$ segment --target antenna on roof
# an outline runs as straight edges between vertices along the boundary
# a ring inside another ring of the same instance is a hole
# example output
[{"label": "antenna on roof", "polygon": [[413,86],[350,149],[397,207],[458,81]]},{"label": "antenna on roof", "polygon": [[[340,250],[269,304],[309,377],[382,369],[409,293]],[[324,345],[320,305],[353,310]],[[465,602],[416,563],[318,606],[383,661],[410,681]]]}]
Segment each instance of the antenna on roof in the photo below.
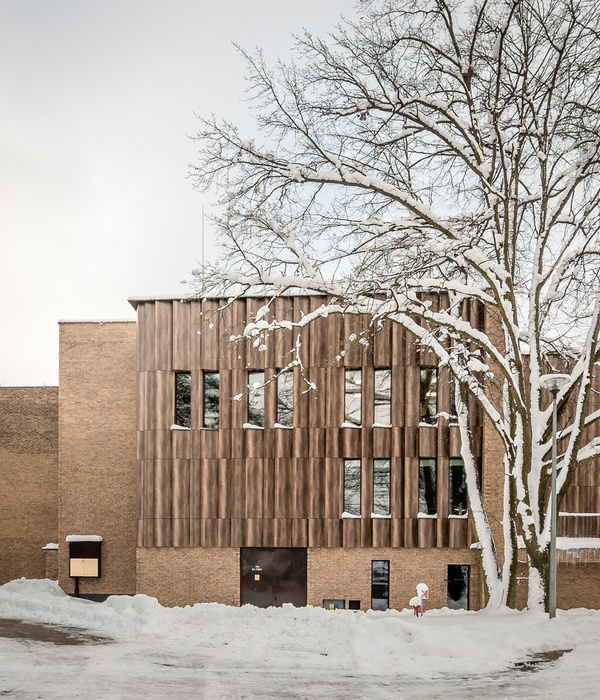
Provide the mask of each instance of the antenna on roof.
[{"label": "antenna on roof", "polygon": [[205,224],[204,203],[202,203],[202,215],[201,234],[202,238],[201,245],[201,253],[202,257],[201,262],[202,263],[201,267],[202,271],[201,276],[201,282],[202,292],[204,292],[204,279],[205,249]]}]

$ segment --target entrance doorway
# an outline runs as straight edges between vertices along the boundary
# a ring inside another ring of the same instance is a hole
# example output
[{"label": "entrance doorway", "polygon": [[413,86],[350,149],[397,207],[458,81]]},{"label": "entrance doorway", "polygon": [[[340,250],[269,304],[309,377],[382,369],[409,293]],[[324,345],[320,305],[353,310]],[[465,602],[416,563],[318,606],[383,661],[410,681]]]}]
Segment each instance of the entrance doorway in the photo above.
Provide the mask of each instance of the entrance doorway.
[{"label": "entrance doorway", "polygon": [[262,608],[279,607],[285,603],[291,603],[297,607],[307,606],[307,548],[257,548],[247,547],[240,550],[240,584],[241,604],[251,604]]}]

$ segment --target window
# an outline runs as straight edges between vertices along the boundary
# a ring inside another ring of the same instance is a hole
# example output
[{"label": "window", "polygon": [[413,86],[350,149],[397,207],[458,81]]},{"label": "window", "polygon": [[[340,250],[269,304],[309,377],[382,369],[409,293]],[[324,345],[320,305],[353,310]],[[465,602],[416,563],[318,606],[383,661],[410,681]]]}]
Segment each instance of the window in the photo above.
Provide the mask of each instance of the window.
[{"label": "window", "polygon": [[432,425],[437,424],[437,369],[433,368],[423,369],[420,370],[420,422]]},{"label": "window", "polygon": [[277,413],[276,422],[281,425],[288,427],[293,427],[294,383],[292,371],[287,371],[278,375],[277,380]]},{"label": "window", "polygon": [[180,427],[191,428],[191,374],[188,372],[175,372],[175,424]]},{"label": "window", "polygon": [[457,416],[456,399],[456,393],[455,395],[456,387],[456,379],[454,375],[450,373],[449,378],[449,412],[451,419],[456,420]]},{"label": "window", "polygon": [[462,515],[467,512],[468,504],[467,492],[464,465],[462,458],[450,458],[449,463],[449,515]]},{"label": "window", "polygon": [[419,461],[419,492],[418,496],[419,502],[419,513],[427,515],[437,515],[437,464],[435,459],[421,458]]},{"label": "window", "polygon": [[361,517],[361,459],[346,459],[344,462],[344,512],[350,515]]},{"label": "window", "polygon": [[203,372],[203,428],[218,429],[219,425],[219,372]]},{"label": "window", "polygon": [[248,423],[257,426],[264,427],[264,415],[265,411],[264,392],[264,371],[250,371],[248,374]]},{"label": "window", "polygon": [[447,600],[447,607],[451,609],[469,609],[469,589],[470,565],[448,565]]},{"label": "window", "polygon": [[389,606],[389,561],[379,561],[373,560],[372,565],[371,598],[371,609],[376,610],[387,610]]},{"label": "window", "polygon": [[384,425],[391,425],[391,369],[381,369],[374,372],[374,423]]},{"label": "window", "polygon": [[362,381],[362,371],[359,369],[347,369],[345,372],[345,411],[344,422],[359,426],[362,424],[362,417],[361,413],[362,405],[361,399]]},{"label": "window", "polygon": [[373,514],[378,515],[386,516],[390,515],[390,459],[375,459],[373,470],[373,489],[374,507]]}]

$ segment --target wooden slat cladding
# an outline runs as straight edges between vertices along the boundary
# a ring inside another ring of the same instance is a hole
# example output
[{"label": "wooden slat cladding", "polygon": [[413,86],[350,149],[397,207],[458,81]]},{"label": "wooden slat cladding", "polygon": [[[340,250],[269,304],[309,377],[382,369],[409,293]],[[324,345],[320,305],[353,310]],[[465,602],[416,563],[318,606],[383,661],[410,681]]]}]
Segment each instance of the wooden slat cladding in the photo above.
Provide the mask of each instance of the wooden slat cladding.
[{"label": "wooden slat cladding", "polygon": [[[287,328],[266,333],[257,344],[251,340],[231,342],[264,305],[271,304],[265,318],[297,320],[320,307],[324,300],[315,296],[279,299],[241,299],[229,304],[225,300],[140,302],[138,306],[138,519],[139,546],[174,547],[468,547],[471,536],[467,520],[448,519],[448,460],[461,454],[458,430],[442,417],[437,426],[419,426],[420,363],[424,361],[414,344],[414,338],[389,321],[372,327],[368,317],[331,315],[302,330]],[[438,459],[438,518],[418,519],[419,456]],[[293,368],[294,428],[277,427],[277,373],[296,358],[292,351],[298,340],[302,366]],[[362,370],[362,427],[344,427],[345,369]],[[361,518],[344,518],[344,461],[348,459],[361,460]],[[266,372],[264,426],[248,430],[248,370]],[[372,518],[374,508],[373,459],[390,459],[390,512],[388,517]],[[175,372],[191,372],[191,430],[173,430],[175,405]],[[391,427],[374,426],[375,369],[391,369]],[[219,428],[203,428],[204,376],[206,372],[219,372]],[[439,409],[448,411],[447,371],[439,369]],[[473,425],[473,433],[480,457],[482,428]],[[582,477],[572,498],[589,485]],[[586,473],[590,488],[596,487],[595,478]],[[566,530],[576,527],[564,520]],[[428,355],[427,366],[436,366]]]}]

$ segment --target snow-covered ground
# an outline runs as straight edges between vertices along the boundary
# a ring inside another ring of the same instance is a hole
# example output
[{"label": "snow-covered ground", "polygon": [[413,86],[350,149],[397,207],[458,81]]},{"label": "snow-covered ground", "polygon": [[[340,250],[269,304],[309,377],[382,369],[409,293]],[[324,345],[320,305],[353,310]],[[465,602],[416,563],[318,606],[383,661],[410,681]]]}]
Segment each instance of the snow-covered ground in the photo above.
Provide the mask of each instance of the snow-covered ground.
[{"label": "snow-covered ground", "polygon": [[[417,620],[410,611],[361,612],[285,607],[277,609],[235,608],[214,604],[168,609],[149,596],[112,597],[102,604],[67,597],[54,582],[20,580],[0,586],[0,618],[14,618],[78,628],[113,641],[69,647],[23,639],[0,639],[0,693],[1,697],[57,699],[86,698],[117,700],[121,698],[202,698],[220,700],[244,698],[278,699],[429,698],[597,698],[600,694],[600,612],[584,610],[560,611],[552,622],[542,612],[498,612],[430,611]],[[530,672],[516,665],[541,652],[572,649],[557,661],[536,664]]]}]

